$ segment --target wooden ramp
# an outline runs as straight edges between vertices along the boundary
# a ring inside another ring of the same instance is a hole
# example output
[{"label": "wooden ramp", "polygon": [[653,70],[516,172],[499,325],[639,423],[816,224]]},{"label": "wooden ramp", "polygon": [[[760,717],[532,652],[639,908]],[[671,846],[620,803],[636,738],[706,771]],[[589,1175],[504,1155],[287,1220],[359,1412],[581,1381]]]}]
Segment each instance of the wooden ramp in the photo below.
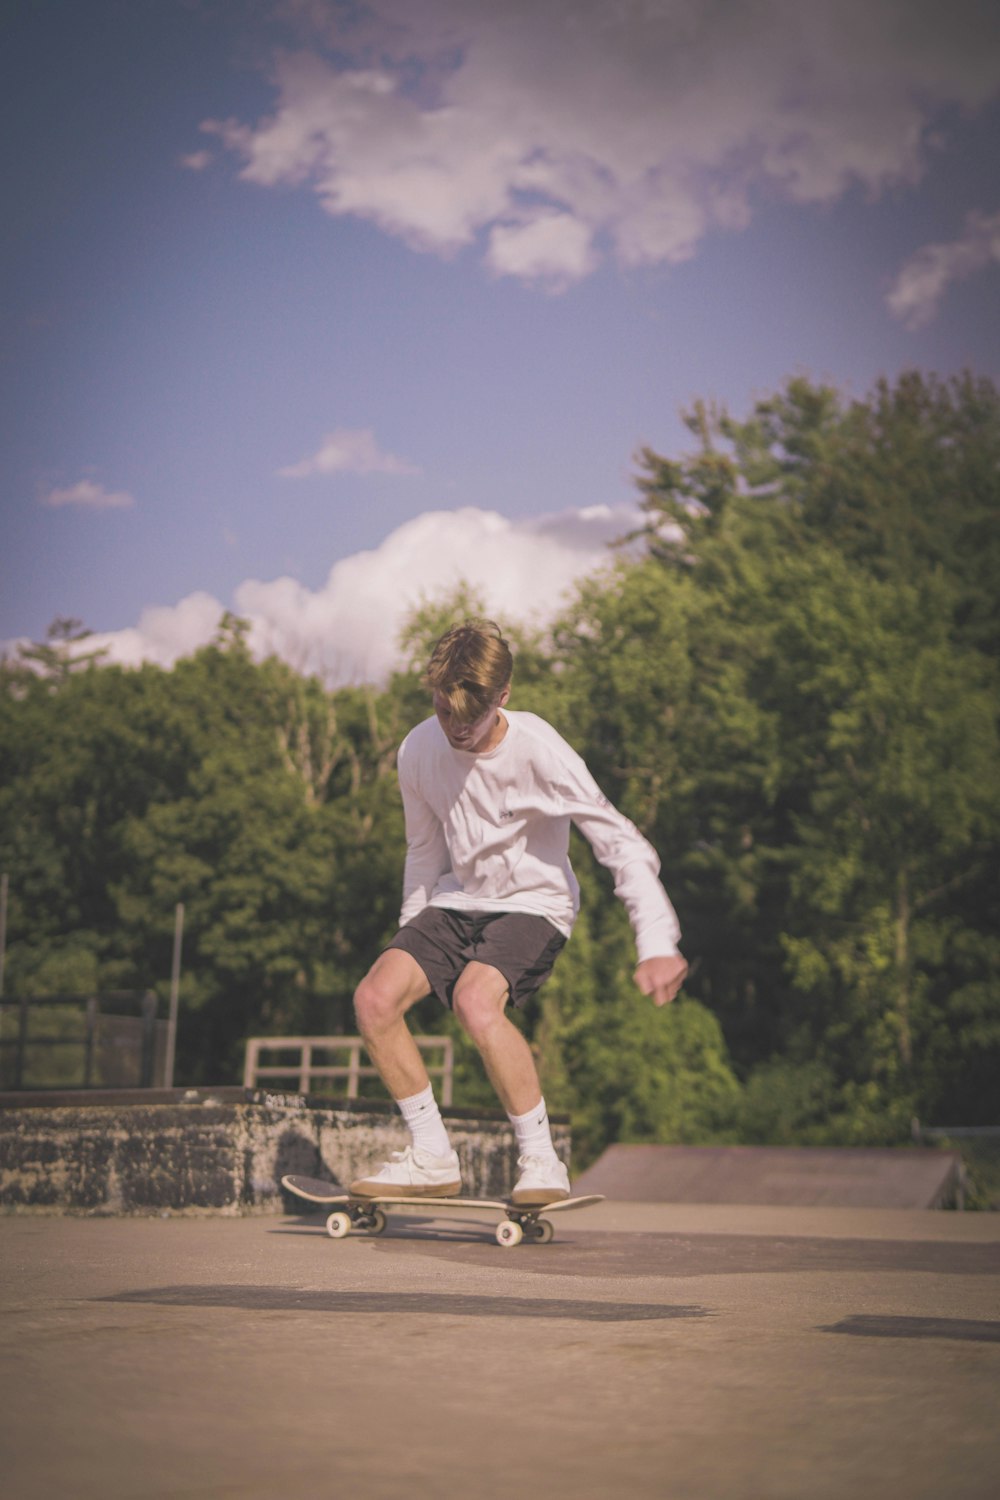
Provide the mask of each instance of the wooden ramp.
[{"label": "wooden ramp", "polygon": [[572,1184],[576,1194],[600,1193],[619,1201],[679,1203],[861,1207],[925,1209],[953,1207],[961,1178],[962,1162],[959,1153],[925,1148],[846,1148],[613,1145]]}]

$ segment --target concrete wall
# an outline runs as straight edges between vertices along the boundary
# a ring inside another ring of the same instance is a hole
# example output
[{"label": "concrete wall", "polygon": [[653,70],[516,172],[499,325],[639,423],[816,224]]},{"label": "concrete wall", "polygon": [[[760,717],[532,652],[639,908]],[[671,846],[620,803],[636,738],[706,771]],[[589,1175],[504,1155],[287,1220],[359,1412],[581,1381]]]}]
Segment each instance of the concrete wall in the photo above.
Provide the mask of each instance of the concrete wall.
[{"label": "concrete wall", "polygon": [[[7,1211],[99,1214],[210,1213],[218,1214],[277,1213],[301,1202],[287,1199],[279,1186],[282,1174],[292,1172],[336,1181],[345,1186],[404,1146],[408,1138],[395,1106],[377,1101],[327,1101],[301,1095],[237,1089],[0,1095],[0,1207]],[[513,1132],[504,1114],[445,1108],[443,1115],[462,1164],[464,1193],[474,1196],[505,1196],[513,1185],[516,1161]],[[569,1161],[570,1131],[565,1116],[553,1119],[553,1135],[560,1154]]]}]

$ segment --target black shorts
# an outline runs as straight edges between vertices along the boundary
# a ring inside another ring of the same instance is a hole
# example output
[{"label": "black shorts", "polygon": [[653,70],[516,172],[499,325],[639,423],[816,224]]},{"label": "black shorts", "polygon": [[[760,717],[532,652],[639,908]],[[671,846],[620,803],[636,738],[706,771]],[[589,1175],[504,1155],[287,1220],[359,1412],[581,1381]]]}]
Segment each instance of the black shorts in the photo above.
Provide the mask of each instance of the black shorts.
[{"label": "black shorts", "polygon": [[486,913],[464,911],[427,906],[399,931],[387,946],[408,952],[422,968],[433,991],[449,1009],[456,980],[471,961],[490,965],[499,971],[508,982],[511,1003],[521,1009],[546,979],[567,939],[545,917],[515,912]]}]

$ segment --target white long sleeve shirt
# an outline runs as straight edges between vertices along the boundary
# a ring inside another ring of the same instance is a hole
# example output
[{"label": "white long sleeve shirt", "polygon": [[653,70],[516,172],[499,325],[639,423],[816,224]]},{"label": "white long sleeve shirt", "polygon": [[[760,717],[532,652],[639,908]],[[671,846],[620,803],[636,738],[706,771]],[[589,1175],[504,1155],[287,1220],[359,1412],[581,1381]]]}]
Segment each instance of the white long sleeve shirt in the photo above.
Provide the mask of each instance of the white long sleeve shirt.
[{"label": "white long sleeve shirt", "polygon": [[614,874],[616,895],[624,902],[634,932],[639,959],[676,954],[680,931],[676,914],[659,880],[659,860],[652,846],[601,792],[582,759],[550,725],[535,714],[505,710],[507,733],[494,749],[480,754],[452,748],[435,716],[418,724],[402,743],[397,757],[407,839],[401,926],[427,905],[478,912],[525,912],[545,917],[568,938],[579,907],[579,889],[568,856],[571,823],[587,838],[598,860]]}]

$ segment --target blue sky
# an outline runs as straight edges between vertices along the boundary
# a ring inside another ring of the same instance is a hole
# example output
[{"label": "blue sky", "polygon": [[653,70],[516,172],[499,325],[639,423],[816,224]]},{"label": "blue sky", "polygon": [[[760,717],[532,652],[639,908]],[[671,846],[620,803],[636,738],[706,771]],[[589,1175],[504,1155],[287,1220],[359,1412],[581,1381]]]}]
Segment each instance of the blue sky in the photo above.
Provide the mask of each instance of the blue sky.
[{"label": "blue sky", "polygon": [[0,639],[41,638],[56,615],[79,617],[122,660],[171,660],[210,637],[223,607],[250,615],[256,643],[337,680],[384,672],[402,611],[467,576],[498,613],[545,616],[574,576],[598,564],[635,505],[633,453],[644,444],[675,455],[688,445],[679,410],[703,395],[738,412],[800,371],[860,394],[906,368],[1000,375],[1000,23],[979,0],[751,0],[731,8],[694,0],[376,0],[366,6],[321,0],[13,0],[0,39],[0,77],[12,124],[1,145],[7,221],[0,246],[0,477],[5,539],[0,567]]}]

